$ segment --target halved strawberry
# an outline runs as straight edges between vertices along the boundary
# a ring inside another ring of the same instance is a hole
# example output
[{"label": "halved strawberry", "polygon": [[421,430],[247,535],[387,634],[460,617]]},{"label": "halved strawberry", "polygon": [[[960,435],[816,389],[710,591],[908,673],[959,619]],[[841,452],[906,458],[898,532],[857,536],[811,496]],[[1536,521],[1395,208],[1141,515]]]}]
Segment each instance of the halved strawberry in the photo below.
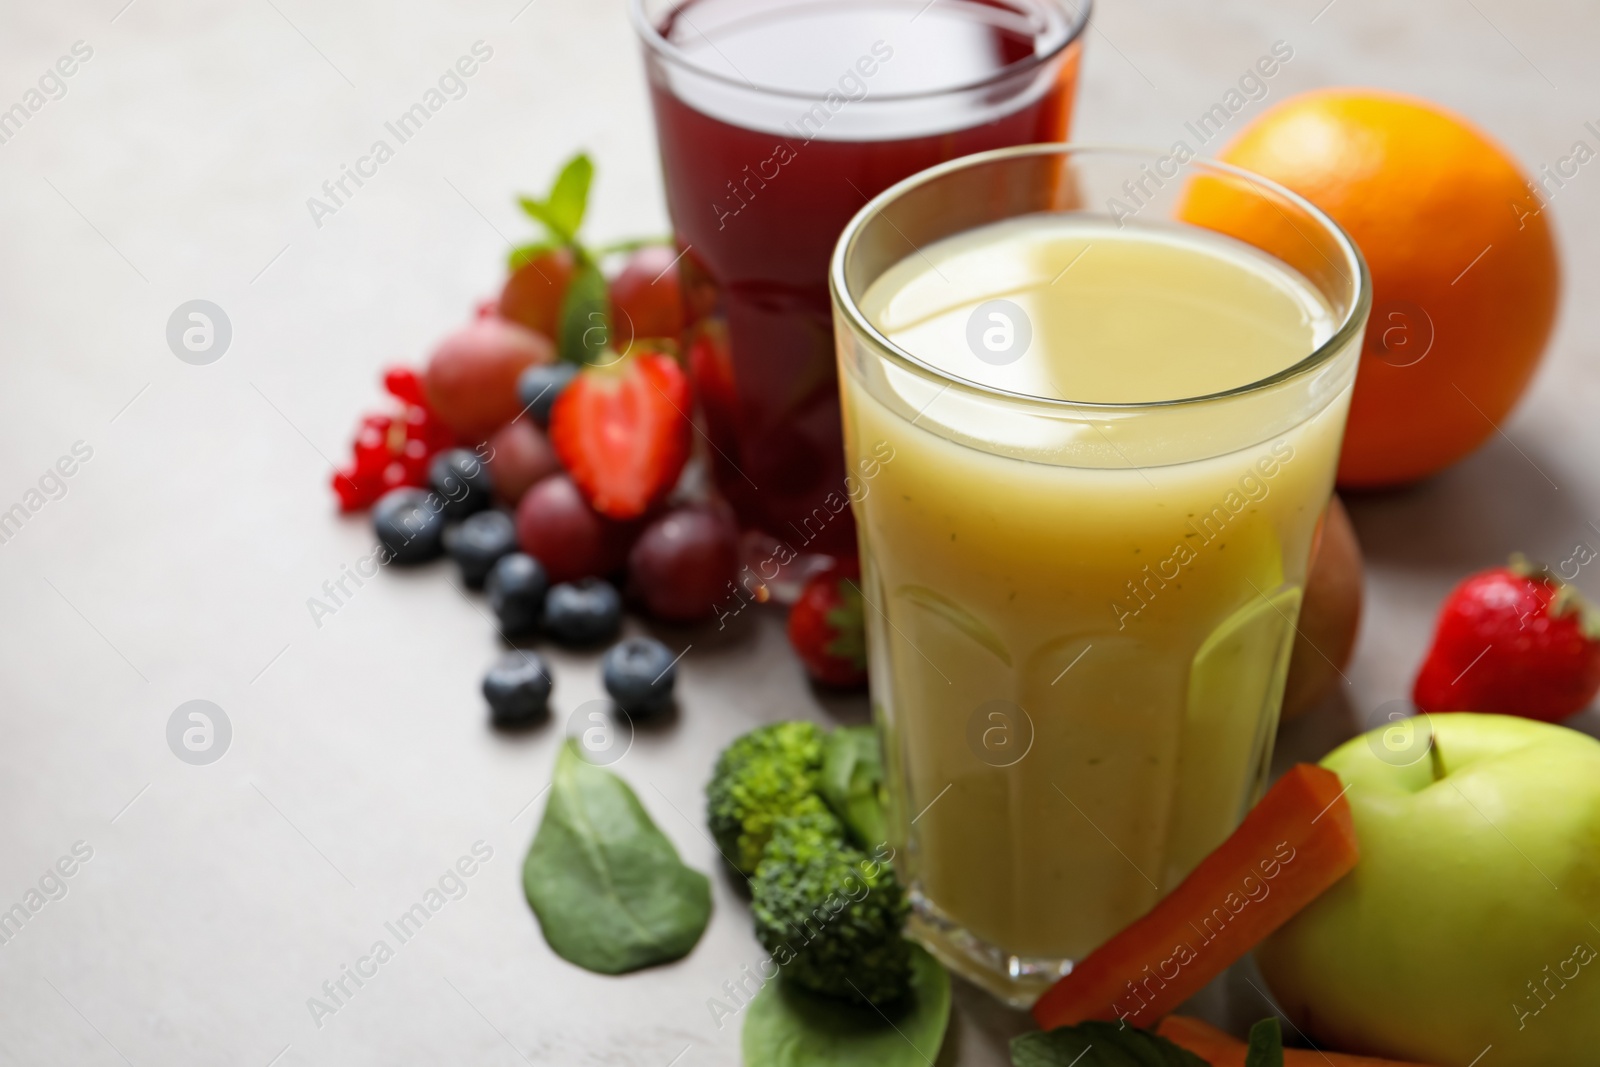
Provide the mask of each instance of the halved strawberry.
[{"label": "halved strawberry", "polygon": [[549,437],[562,464],[588,503],[604,516],[623,521],[637,518],[662,501],[675,486],[688,458],[692,427],[688,420],[691,398],[688,380],[677,360],[658,351],[638,351],[607,366],[586,366],[557,399],[551,411]]}]

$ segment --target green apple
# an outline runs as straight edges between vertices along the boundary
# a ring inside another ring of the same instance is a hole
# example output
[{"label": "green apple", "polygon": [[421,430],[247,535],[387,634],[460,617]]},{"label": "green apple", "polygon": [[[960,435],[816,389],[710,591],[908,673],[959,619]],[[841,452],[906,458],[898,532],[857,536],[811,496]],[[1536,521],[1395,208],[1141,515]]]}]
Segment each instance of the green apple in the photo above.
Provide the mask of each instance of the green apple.
[{"label": "green apple", "polygon": [[1345,781],[1362,855],[1354,870],[1259,947],[1256,960],[1285,1014],[1321,1047],[1450,1067],[1589,1067],[1600,1062],[1600,742],[1569,729],[1509,716],[1450,713],[1400,722],[1355,738],[1321,761]]}]

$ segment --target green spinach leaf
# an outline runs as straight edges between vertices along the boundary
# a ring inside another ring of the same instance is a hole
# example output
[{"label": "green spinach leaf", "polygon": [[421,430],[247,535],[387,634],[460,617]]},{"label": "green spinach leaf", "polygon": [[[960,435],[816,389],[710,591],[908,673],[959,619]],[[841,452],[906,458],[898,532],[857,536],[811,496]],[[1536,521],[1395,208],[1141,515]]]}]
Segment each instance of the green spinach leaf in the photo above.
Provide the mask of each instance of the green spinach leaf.
[{"label": "green spinach leaf", "polygon": [[1249,1033],[1245,1067],[1283,1067],[1284,1061],[1281,1027],[1276,1017],[1269,1017],[1254,1024]]},{"label": "green spinach leaf", "polygon": [[1011,1043],[1011,1056],[1013,1067],[1132,1067],[1209,1067],[1205,1060],[1150,1031],[1113,1022],[1094,1021],[1044,1032],[1032,1032],[1015,1037]]},{"label": "green spinach leaf", "polygon": [[683,865],[674,847],[649,818],[632,790],[617,776],[584,760],[574,739],[569,739],[559,753],[545,813],[526,858],[522,877],[526,896],[553,951],[570,962],[597,973],[618,974],[681,958],[694,947],[707,925],[712,905],[708,877]]},{"label": "green spinach leaf", "polygon": [[883,770],[881,752],[876,730],[871,726],[838,727],[828,737],[819,789],[834,814],[847,826],[858,847],[870,852],[886,842],[886,830],[882,796]]},{"label": "green spinach leaf", "polygon": [[925,1067],[937,1059],[950,1014],[950,979],[944,968],[921,947],[913,945],[911,989],[904,1003],[884,1006],[883,1010],[816,994],[778,978],[766,984],[747,1007],[741,1037],[743,1062],[751,1067]]}]

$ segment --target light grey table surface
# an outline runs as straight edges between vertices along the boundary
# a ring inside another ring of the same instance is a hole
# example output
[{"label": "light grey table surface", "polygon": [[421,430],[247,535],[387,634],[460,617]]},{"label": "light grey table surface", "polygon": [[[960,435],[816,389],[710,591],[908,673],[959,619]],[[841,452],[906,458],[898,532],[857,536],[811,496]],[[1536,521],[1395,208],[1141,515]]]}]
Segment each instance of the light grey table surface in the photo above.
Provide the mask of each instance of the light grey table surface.
[{"label": "light grey table surface", "polygon": [[[317,626],[306,601],[370,549],[367,523],[333,514],[326,457],[343,458],[356,414],[377,402],[376,369],[416,360],[498,283],[507,239],[530,233],[511,194],[540,187],[567,153],[586,145],[600,165],[590,235],[602,239],[666,230],[641,67],[620,0],[496,0],[443,4],[266,0],[67,0],[0,10],[0,108],[12,105],[79,40],[93,54],[0,150],[0,511],[20,501],[75,443],[93,454],[0,550],[0,909],[20,901],[73,846],[93,855],[0,951],[0,1062],[7,1064],[624,1064],[700,1067],[738,1062],[738,1026],[715,1026],[706,1002],[759,955],[743,903],[719,874],[711,928],[682,963],[615,980],[578,971],[549,952],[522,898],[518,878],[561,727],[511,739],[488,730],[476,685],[497,648],[481,606],[457,594],[443,568],[382,574]],[[1270,100],[1325,83],[1371,84],[1422,93],[1474,117],[1534,168],[1566,154],[1600,113],[1593,5],[1492,0],[1314,0],[1280,5],[1104,0],[1089,35],[1075,130],[1081,140],[1166,144],[1278,39],[1295,53],[1270,85]],[[1315,717],[1286,731],[1281,758],[1319,755],[1373,707],[1406,693],[1438,600],[1455,579],[1516,549],[1563,560],[1600,518],[1595,225],[1600,179],[1586,167],[1553,204],[1567,275],[1562,317],[1545,365],[1525,403],[1477,455],[1418,489],[1351,502],[1369,558],[1368,609],[1348,688]],[[691,865],[716,869],[702,825],[701,787],[714,753],[734,734],[774,718],[858,719],[860,701],[820,702],[768,614],[725,635],[687,634],[679,721],[640,736],[620,769]],[[305,204],[479,40],[494,51],[466,87],[319,228]],[[493,852],[464,888],[319,1028],[306,1002],[356,960],[475,843]],[[230,349],[209,367],[180,363],[164,340],[169,314],[195,297],[221,305],[233,325]],[[945,1062],[997,1064],[1018,1017],[963,988]],[[190,767],[167,748],[167,719],[190,699],[215,701],[232,722],[232,744],[219,763]],[[599,693],[594,657],[556,655],[558,716]],[[1236,980],[1235,1017],[1266,1014]],[[1600,592],[1594,567],[1578,583]]]}]

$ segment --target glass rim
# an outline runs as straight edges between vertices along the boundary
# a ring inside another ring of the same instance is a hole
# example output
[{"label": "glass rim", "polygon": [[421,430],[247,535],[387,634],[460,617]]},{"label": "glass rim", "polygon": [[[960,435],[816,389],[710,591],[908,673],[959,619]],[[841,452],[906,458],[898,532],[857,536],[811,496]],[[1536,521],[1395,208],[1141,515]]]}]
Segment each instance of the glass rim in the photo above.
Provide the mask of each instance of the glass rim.
[{"label": "glass rim", "polygon": [[[629,0],[628,7],[630,19],[639,38],[651,51],[665,60],[701,76],[744,90],[768,96],[815,102],[825,101],[829,90],[810,92],[766,86],[711,70],[696,61],[680,47],[667,39],[646,16],[644,9],[645,0]],[[975,80],[940,88],[913,92],[874,94],[857,102],[870,105],[874,101],[884,103],[936,98],[979,89],[1034,71],[1055,59],[1080,39],[1086,30],[1093,6],[1093,0],[1080,0],[1079,9],[1068,24],[1066,36],[1055,47],[1009,64],[994,73]],[[1043,0],[1065,8],[1068,0]]]},{"label": "glass rim", "polygon": [[1038,406],[1051,411],[1089,409],[1105,412],[1133,412],[1214,402],[1260,391],[1310,373],[1344,350],[1364,328],[1371,306],[1371,277],[1365,260],[1354,240],[1336,221],[1307,199],[1264,176],[1220,161],[1196,156],[1179,166],[1220,172],[1264,189],[1300,207],[1332,234],[1344,255],[1354,292],[1346,313],[1330,336],[1305,357],[1265,377],[1229,389],[1194,396],[1139,402],[1100,402],[1041,396],[987,385],[940,369],[894,343],[866,318],[845,279],[845,263],[866,224],[903,195],[950,173],[1002,160],[1045,155],[1124,155],[1150,160],[1170,155],[1169,151],[1131,146],[1066,142],[1015,146],[972,154],[930,167],[899,182],[869,200],[845,226],[830,258],[829,286],[834,306],[847,318],[851,328],[871,343],[881,357],[922,378],[962,392],[1015,405]]}]

